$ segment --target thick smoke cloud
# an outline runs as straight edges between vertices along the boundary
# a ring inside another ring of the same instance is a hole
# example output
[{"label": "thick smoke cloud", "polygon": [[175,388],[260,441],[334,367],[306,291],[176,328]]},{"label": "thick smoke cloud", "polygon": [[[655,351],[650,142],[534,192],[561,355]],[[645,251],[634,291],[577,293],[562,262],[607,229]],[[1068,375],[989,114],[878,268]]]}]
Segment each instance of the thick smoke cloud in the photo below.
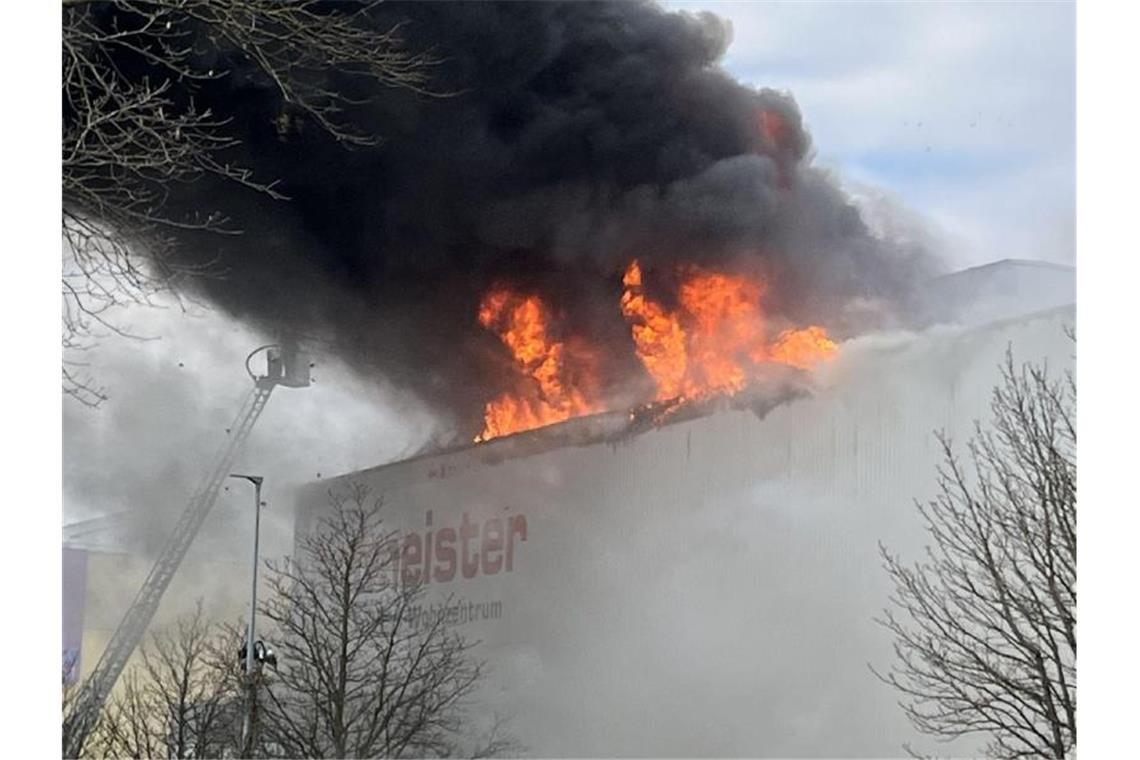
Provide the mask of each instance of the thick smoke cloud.
[{"label": "thick smoke cloud", "polygon": [[810,139],[791,95],[738,84],[716,65],[732,38],[728,24],[711,15],[669,14],[650,3],[384,3],[376,24],[405,20],[408,44],[443,56],[431,86],[445,98],[389,91],[352,116],[385,138],[376,148],[347,150],[301,118],[284,136],[278,129],[282,107],[269,85],[231,61],[232,75],[202,94],[220,112],[234,114],[244,143],[233,158],[276,180],[290,201],[276,201],[234,188],[200,183],[173,198],[189,213],[216,206],[246,231],[238,237],[192,236],[183,241],[184,255],[216,261],[226,276],[197,283],[212,302],[264,329],[287,323],[305,334],[323,334],[358,371],[410,387],[452,418],[460,431],[477,430],[483,402],[499,391],[508,358],[496,337],[483,331],[474,320],[480,295],[500,280],[540,293],[560,317],[561,328],[601,345],[611,388],[641,372],[618,307],[622,269],[640,256],[649,282],[667,300],[676,261],[751,270],[769,278],[768,310],[779,319],[823,324],[841,337],[911,317],[914,287],[934,266],[923,251],[875,238],[831,178],[811,165]]}]

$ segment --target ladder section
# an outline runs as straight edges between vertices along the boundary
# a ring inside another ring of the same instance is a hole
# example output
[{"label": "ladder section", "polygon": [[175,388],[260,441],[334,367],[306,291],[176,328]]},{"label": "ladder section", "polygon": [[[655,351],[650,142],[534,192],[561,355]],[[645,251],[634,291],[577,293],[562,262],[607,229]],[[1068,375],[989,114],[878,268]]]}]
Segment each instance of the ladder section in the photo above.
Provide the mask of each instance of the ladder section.
[{"label": "ladder section", "polygon": [[135,649],[142,640],[166,590],[219,495],[229,471],[268,401],[274,386],[272,380],[257,380],[228,431],[227,441],[214,460],[206,478],[202,481],[166,542],[148,576],[109,642],[94,670],[83,684],[64,725],[63,744],[64,758],[73,758],[78,756],[109,695]]}]

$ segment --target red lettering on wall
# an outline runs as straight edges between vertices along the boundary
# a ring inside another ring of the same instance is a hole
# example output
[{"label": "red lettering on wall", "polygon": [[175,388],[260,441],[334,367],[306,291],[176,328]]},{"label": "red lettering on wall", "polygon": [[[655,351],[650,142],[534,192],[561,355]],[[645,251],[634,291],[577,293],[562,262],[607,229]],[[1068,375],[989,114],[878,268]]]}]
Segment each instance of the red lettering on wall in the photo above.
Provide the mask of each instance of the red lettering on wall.
[{"label": "red lettering on wall", "polygon": [[462,562],[462,573],[465,578],[472,578],[478,573],[478,554],[472,554],[469,550],[471,540],[477,537],[479,533],[479,527],[469,521],[468,515],[465,511],[462,516],[460,531]]},{"label": "red lettering on wall", "polygon": [[512,515],[509,521],[509,536],[507,545],[506,564],[506,570],[510,572],[513,568],[514,542],[516,536],[522,541],[526,541],[527,537],[527,524],[525,516],[521,515]]},{"label": "red lettering on wall", "polygon": [[473,521],[467,512],[462,512],[458,528],[446,525],[433,530],[433,510],[427,510],[425,516],[425,529],[424,533],[408,532],[397,545],[396,557],[401,581],[407,584],[452,582],[460,572],[463,578],[473,578],[479,575],[492,575],[513,570],[516,546],[526,541],[528,528],[525,516],[516,514],[505,517],[493,517],[481,522]]},{"label": "red lettering on wall", "polygon": [[405,537],[401,560],[401,579],[404,584],[415,584],[421,581],[421,573],[419,567],[421,560],[421,540],[419,534],[410,533]]},{"label": "red lettering on wall", "polygon": [[449,582],[454,579],[456,570],[456,551],[454,547],[456,540],[456,531],[452,527],[442,528],[436,532],[436,542],[435,555],[437,562],[433,571],[435,582]]},{"label": "red lettering on wall", "polygon": [[498,573],[503,564],[502,552],[503,546],[503,538],[502,521],[498,518],[493,518],[484,523],[482,550],[482,571],[485,576]]}]

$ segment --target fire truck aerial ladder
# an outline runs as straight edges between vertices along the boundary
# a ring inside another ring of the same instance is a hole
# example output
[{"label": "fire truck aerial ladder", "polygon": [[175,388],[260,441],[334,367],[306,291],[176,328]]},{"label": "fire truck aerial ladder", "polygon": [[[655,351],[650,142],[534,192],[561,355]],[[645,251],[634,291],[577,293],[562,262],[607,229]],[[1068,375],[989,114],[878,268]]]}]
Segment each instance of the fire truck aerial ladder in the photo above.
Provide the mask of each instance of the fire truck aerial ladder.
[{"label": "fire truck aerial ladder", "polygon": [[[133,652],[141,641],[172,579],[220,493],[224,481],[275,387],[307,387],[310,383],[310,365],[308,359],[291,340],[281,344],[262,346],[250,353],[246,360],[246,369],[254,383],[231,427],[227,429],[227,440],[215,458],[206,476],[195,492],[159,554],[153,567],[111,638],[95,668],[83,683],[64,721],[63,732],[63,756],[69,759],[78,757],[109,695]],[[258,377],[250,367],[250,362],[264,350],[267,360],[267,374]]]}]

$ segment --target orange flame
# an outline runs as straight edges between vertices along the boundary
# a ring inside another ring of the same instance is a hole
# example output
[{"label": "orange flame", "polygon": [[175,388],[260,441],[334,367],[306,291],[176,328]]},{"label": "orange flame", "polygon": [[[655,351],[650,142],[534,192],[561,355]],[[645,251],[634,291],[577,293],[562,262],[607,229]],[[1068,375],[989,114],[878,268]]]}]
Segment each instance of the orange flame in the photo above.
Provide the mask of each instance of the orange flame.
[{"label": "orange flame", "polygon": [[485,430],[474,440],[479,441],[543,426],[599,410],[599,406],[593,399],[594,377],[591,354],[580,345],[567,346],[565,342],[554,340],[549,333],[550,314],[538,296],[520,294],[505,288],[497,288],[484,295],[477,318],[481,325],[496,332],[511,352],[524,381],[518,394],[505,393],[485,405]]},{"label": "orange flame", "polygon": [[838,346],[828,335],[825,329],[819,326],[813,325],[806,328],[797,330],[786,330],[779,335],[768,355],[769,360],[786,364],[803,369],[811,369],[834,354]]},{"label": "orange flame", "polygon": [[655,382],[658,401],[681,397],[701,397],[716,393],[734,393],[746,386],[756,365],[768,361],[809,369],[833,354],[837,347],[824,328],[814,325],[801,330],[786,330],[769,344],[761,301],[765,291],[765,282],[742,276],[690,268],[678,291],[679,309],[673,314],[644,295],[640,264],[635,260],[627,268],[623,281],[622,312],[630,324],[638,357]]},{"label": "orange flame", "polygon": [[768,145],[777,148],[782,145],[789,131],[789,126],[784,118],[776,111],[764,109],[760,111],[759,118],[760,130]]},{"label": "orange flame", "polygon": [[[692,266],[682,269],[676,309],[671,311],[646,295],[640,263],[634,259],[624,273],[620,309],[631,330],[636,353],[656,386],[655,401],[684,401],[721,393],[737,393],[753,379],[758,365],[771,361],[810,371],[837,351],[837,345],[821,325],[783,331],[770,340],[762,301],[767,287],[764,281],[743,275],[709,271]],[[495,332],[511,353],[518,376],[515,391],[503,393],[485,405],[484,428],[476,443],[603,410],[595,353],[579,339],[556,340],[550,311],[539,297],[496,286],[483,297],[478,314],[479,324]]]},{"label": "orange flame", "polygon": [[763,317],[758,303],[763,292],[763,284],[740,277],[694,269],[680,287],[679,298],[682,308],[691,318],[693,327],[689,340],[694,361],[690,373],[702,393],[725,391],[734,392],[744,387],[747,381],[746,369],[743,365],[750,348],[763,340]]},{"label": "orange flame", "polygon": [[671,399],[684,395],[686,389],[685,380],[688,362],[684,333],[676,316],[668,313],[658,304],[644,296],[639,263],[635,260],[630,264],[623,278],[624,291],[620,303],[623,314],[630,325],[639,358],[657,385],[657,400]]}]

